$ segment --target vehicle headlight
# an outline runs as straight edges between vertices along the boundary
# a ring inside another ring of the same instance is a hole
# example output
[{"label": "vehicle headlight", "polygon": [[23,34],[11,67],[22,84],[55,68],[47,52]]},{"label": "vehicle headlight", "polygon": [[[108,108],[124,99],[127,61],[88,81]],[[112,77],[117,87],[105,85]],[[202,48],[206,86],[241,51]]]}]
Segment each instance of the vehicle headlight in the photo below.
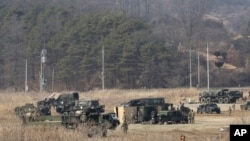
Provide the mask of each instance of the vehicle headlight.
[{"label": "vehicle headlight", "polygon": [[59,103],[64,104],[64,102],[62,101]]}]

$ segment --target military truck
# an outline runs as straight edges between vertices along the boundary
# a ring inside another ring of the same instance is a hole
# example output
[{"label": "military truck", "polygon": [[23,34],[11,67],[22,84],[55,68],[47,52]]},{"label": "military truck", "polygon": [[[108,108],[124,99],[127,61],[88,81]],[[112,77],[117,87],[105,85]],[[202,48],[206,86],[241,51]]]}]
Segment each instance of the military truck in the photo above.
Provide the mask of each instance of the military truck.
[{"label": "military truck", "polygon": [[99,105],[99,101],[97,100],[80,100],[75,103],[75,105],[72,110],[68,112],[64,112],[62,116],[62,125],[66,127],[67,128],[73,128],[73,129],[85,127],[88,131],[88,136],[91,137],[97,134],[101,136],[106,136],[107,134],[107,129],[114,130],[120,123],[118,119],[115,114],[116,113],[104,113],[104,105]]},{"label": "military truck", "polygon": [[240,105],[241,110],[246,110],[250,109],[250,101],[245,102],[244,104]]},{"label": "military truck", "polygon": [[235,103],[238,99],[243,98],[243,93],[242,91],[234,90],[224,89],[220,89],[222,90],[209,91],[205,91],[199,94],[199,101],[202,103],[208,103],[212,102],[219,103]]},{"label": "military truck", "polygon": [[197,107],[197,114],[201,114],[205,113],[212,114],[214,112],[218,114],[222,113],[221,112],[221,110],[219,106],[215,103],[209,103],[205,104],[202,104]]},{"label": "military truck", "polygon": [[134,124],[139,123],[155,123],[156,117],[158,112],[164,110],[172,110],[173,108],[173,104],[171,103],[165,103],[165,99],[162,97],[157,97],[155,98],[143,98],[133,99],[129,101],[125,102],[123,102],[118,106],[114,107],[114,111],[116,114],[119,120],[122,124],[124,122],[122,117],[125,113],[128,120],[127,122]]},{"label": "military truck", "polygon": [[76,128],[79,122],[80,123],[87,123],[90,121],[88,120],[96,121],[97,114],[99,117],[99,114],[104,112],[105,111],[104,108],[106,106],[102,105],[99,105],[99,101],[97,100],[77,100],[79,101],[75,101],[74,106],[72,106],[72,108],[65,110],[65,111],[62,116],[62,124],[66,126],[67,128],[70,127]]},{"label": "military truck", "polygon": [[[14,109],[15,113],[23,120],[23,124],[27,125],[28,124],[58,124],[59,123],[67,128],[72,128],[74,129],[78,127],[85,127],[88,131],[88,136],[90,137],[94,136],[98,134],[102,136],[107,136],[107,130],[114,130],[120,123],[115,113],[104,113],[105,109],[105,105],[99,105],[99,100],[74,100],[80,97],[73,93],[69,94],[69,93],[59,98],[47,98],[43,100],[37,102],[37,108],[33,103],[28,103],[23,106],[19,106]],[[54,103],[57,107],[57,109],[61,109],[59,113],[64,112],[59,115],[50,115],[50,107],[54,105]]]},{"label": "military truck", "polygon": [[162,124],[175,124],[180,123],[187,124],[188,122],[188,116],[183,114],[180,110],[172,110],[170,111],[159,111],[158,116],[157,114],[158,119],[157,117],[157,123]]}]

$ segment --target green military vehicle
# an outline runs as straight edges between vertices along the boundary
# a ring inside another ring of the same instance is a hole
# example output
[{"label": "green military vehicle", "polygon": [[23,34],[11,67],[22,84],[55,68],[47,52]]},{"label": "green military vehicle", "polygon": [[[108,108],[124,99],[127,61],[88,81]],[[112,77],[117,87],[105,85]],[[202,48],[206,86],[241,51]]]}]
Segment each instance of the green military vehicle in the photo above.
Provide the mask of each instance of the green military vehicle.
[{"label": "green military vehicle", "polygon": [[245,102],[244,104],[240,105],[241,110],[246,110],[250,109],[250,101]]},{"label": "green military vehicle", "polygon": [[83,113],[79,115],[73,112],[71,112],[67,115],[64,113],[62,116],[62,125],[66,127],[67,128],[75,129],[84,128],[88,130],[88,136],[91,137],[98,134],[101,136],[106,136],[107,134],[107,130],[114,130],[118,127],[120,123],[115,113],[97,113],[83,114]]},{"label": "green military vehicle", "polygon": [[197,107],[197,114],[201,114],[205,113],[212,114],[214,112],[218,114],[222,113],[221,112],[221,110],[219,106],[215,103],[209,103],[205,104],[202,104]]},{"label": "green military vehicle", "polygon": [[126,119],[131,123],[149,123],[153,124],[156,122],[157,114],[159,111],[166,110],[172,110],[173,108],[173,104],[171,103],[165,103],[165,99],[162,97],[158,97],[154,98],[143,98],[133,99],[127,102],[125,102],[121,103],[118,107],[115,107],[115,112],[121,121],[123,115],[123,111],[126,112],[128,118]]},{"label": "green military vehicle", "polygon": [[15,107],[14,111],[17,116],[22,119],[23,119],[24,122],[31,120],[32,120],[32,116],[36,113],[37,113],[37,107],[34,107],[36,106],[32,103],[26,103],[25,105],[21,106],[19,106]]},{"label": "green military vehicle", "polygon": [[74,128],[72,129],[80,128],[84,128],[88,129],[88,136],[91,137],[96,135],[105,136],[107,135],[107,130],[114,130],[120,123],[115,113],[104,113],[104,105],[99,105],[99,101],[97,100],[78,100],[80,101],[76,101],[74,106],[71,111],[65,112],[63,113],[62,118],[62,125],[66,127],[67,128]]},{"label": "green military vehicle", "polygon": [[220,89],[222,90],[205,91],[199,94],[199,101],[202,103],[212,103],[210,102],[219,103],[226,103],[224,104],[231,103],[235,103],[238,99],[243,98],[243,93],[242,91],[234,90],[224,89]]},{"label": "green military vehicle", "polygon": [[184,123],[188,123],[188,116],[183,114],[180,110],[172,110],[170,111],[159,111],[157,116],[158,118],[157,117],[157,122],[160,124],[171,124]]},{"label": "green military vehicle", "polygon": [[[88,136],[91,137],[98,135],[105,136],[107,135],[107,130],[114,130],[120,123],[115,113],[104,113],[104,105],[100,105],[98,100],[78,100],[78,93],[72,93],[70,94],[66,94],[59,98],[54,98],[56,99],[51,98],[40,101],[37,102],[37,108],[33,103],[28,103],[23,106],[19,106],[14,109],[15,113],[22,119],[24,124],[54,124],[58,125],[59,124],[64,126],[67,128],[86,128],[88,132]],[[50,108],[53,106],[55,106],[58,112],[63,114],[57,115],[51,115]]]},{"label": "green military vehicle", "polygon": [[[21,106],[16,106],[14,110],[16,115],[20,117],[23,121],[25,123],[29,122],[44,121],[58,121],[58,117],[60,116],[51,116],[51,108],[54,107],[59,114],[60,112],[60,114],[66,111],[68,111],[69,107],[73,107],[76,100],[79,100],[79,94],[76,92],[70,92],[66,93],[62,93],[58,94],[58,97],[50,97],[46,98],[43,100],[38,101],[36,106],[32,103],[26,103],[25,105]],[[61,118],[59,118],[59,121],[61,121]]]}]

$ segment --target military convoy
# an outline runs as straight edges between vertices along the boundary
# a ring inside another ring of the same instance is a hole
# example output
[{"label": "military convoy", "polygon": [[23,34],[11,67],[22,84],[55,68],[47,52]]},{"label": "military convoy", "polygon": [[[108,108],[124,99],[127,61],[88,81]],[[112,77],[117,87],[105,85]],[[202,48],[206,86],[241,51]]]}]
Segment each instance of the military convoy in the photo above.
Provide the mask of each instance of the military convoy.
[{"label": "military convoy", "polygon": [[[22,119],[24,124],[34,123],[38,122],[42,123],[46,121],[47,123],[51,121],[56,122],[65,127],[69,129],[75,129],[84,128],[88,131],[87,136],[92,137],[96,135],[105,136],[107,135],[107,131],[116,129],[120,124],[125,122],[123,118],[124,116],[128,117],[126,119],[129,124],[136,124],[140,123],[147,124],[164,124],[189,123],[189,116],[191,109],[187,107],[182,104],[177,108],[173,107],[173,103],[166,103],[164,97],[150,98],[143,98],[133,99],[127,102],[123,102],[118,106],[114,107],[114,112],[105,113],[105,105],[100,105],[98,100],[83,100],[79,99],[79,94],[76,92],[69,93],[53,94],[43,100],[38,101],[35,106],[33,103],[27,103],[22,106],[15,107],[14,112],[15,110],[16,115]],[[215,91],[205,92],[201,94],[199,99],[202,104],[197,109],[197,114],[207,113],[211,113],[215,112],[219,114],[221,111],[215,102],[222,103],[229,103],[236,102],[236,100],[243,97],[243,93],[239,91],[230,91],[227,89],[223,89],[219,91]],[[248,109],[249,103],[241,106],[242,109]],[[58,115],[53,115],[50,109],[55,109]]]},{"label": "military convoy", "polygon": [[[115,113],[105,113],[105,105],[99,105],[99,100],[79,100],[79,96],[77,92],[71,93],[61,93],[58,97],[52,96],[54,97],[45,98],[45,100],[38,101],[36,106],[32,103],[27,103],[23,106],[19,106],[14,109],[16,115],[21,119],[22,119],[24,124],[41,123],[47,123],[51,122],[55,123],[59,123],[67,128],[71,128],[75,129],[78,127],[85,127],[88,131],[88,136],[91,137],[95,135],[106,136],[108,129],[113,130],[117,127],[120,123]],[[54,108],[59,115],[51,115],[51,108]]]},{"label": "military convoy", "polygon": [[212,102],[217,103],[235,103],[238,99],[243,98],[243,92],[241,91],[225,89],[220,89],[222,90],[212,91],[204,91],[204,92],[199,94],[199,101],[202,103],[208,103]]}]

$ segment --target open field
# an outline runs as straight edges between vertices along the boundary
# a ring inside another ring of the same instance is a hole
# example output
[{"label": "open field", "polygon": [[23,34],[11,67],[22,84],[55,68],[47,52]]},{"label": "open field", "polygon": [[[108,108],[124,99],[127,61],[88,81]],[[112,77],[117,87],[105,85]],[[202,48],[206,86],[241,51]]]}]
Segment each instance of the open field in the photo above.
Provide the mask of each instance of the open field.
[{"label": "open field", "polygon": [[[14,115],[13,111],[14,107],[23,105],[28,102],[32,102],[34,103],[38,100],[43,99],[51,93],[42,93],[30,92],[26,94],[22,93],[0,92],[0,140],[17,141],[39,141],[43,140],[50,141],[50,140],[57,141],[66,141],[70,140],[74,141],[83,140],[123,141],[137,141],[141,140],[148,141],[154,140],[155,141],[178,141],[181,135],[185,135],[187,141],[212,141],[216,140],[221,141],[229,141],[229,131],[222,132],[218,130],[221,128],[228,128],[230,124],[250,124],[250,110],[246,111],[242,111],[239,106],[241,102],[236,103],[236,109],[231,116],[228,116],[227,109],[233,104],[219,104],[222,110],[222,114],[201,114],[203,115],[196,114],[195,120],[195,124],[184,124],[162,125],[130,124],[128,134],[125,136],[119,126],[115,131],[108,131],[108,136],[104,138],[87,138],[85,130],[80,130],[82,131],[65,129],[61,126],[57,124],[43,126],[39,125],[27,126],[23,126],[20,120]],[[197,101],[199,91],[195,89],[189,89],[165,89],[143,90],[111,90],[83,92],[79,94],[81,99],[99,99],[101,104],[105,104],[106,111],[113,111],[113,107],[118,105],[122,102],[135,98],[148,97],[165,97],[166,102],[170,102],[176,105],[181,101],[184,102],[191,100]],[[184,104],[195,111],[198,105],[199,104]],[[246,96],[248,93],[248,89],[243,92]]]}]

